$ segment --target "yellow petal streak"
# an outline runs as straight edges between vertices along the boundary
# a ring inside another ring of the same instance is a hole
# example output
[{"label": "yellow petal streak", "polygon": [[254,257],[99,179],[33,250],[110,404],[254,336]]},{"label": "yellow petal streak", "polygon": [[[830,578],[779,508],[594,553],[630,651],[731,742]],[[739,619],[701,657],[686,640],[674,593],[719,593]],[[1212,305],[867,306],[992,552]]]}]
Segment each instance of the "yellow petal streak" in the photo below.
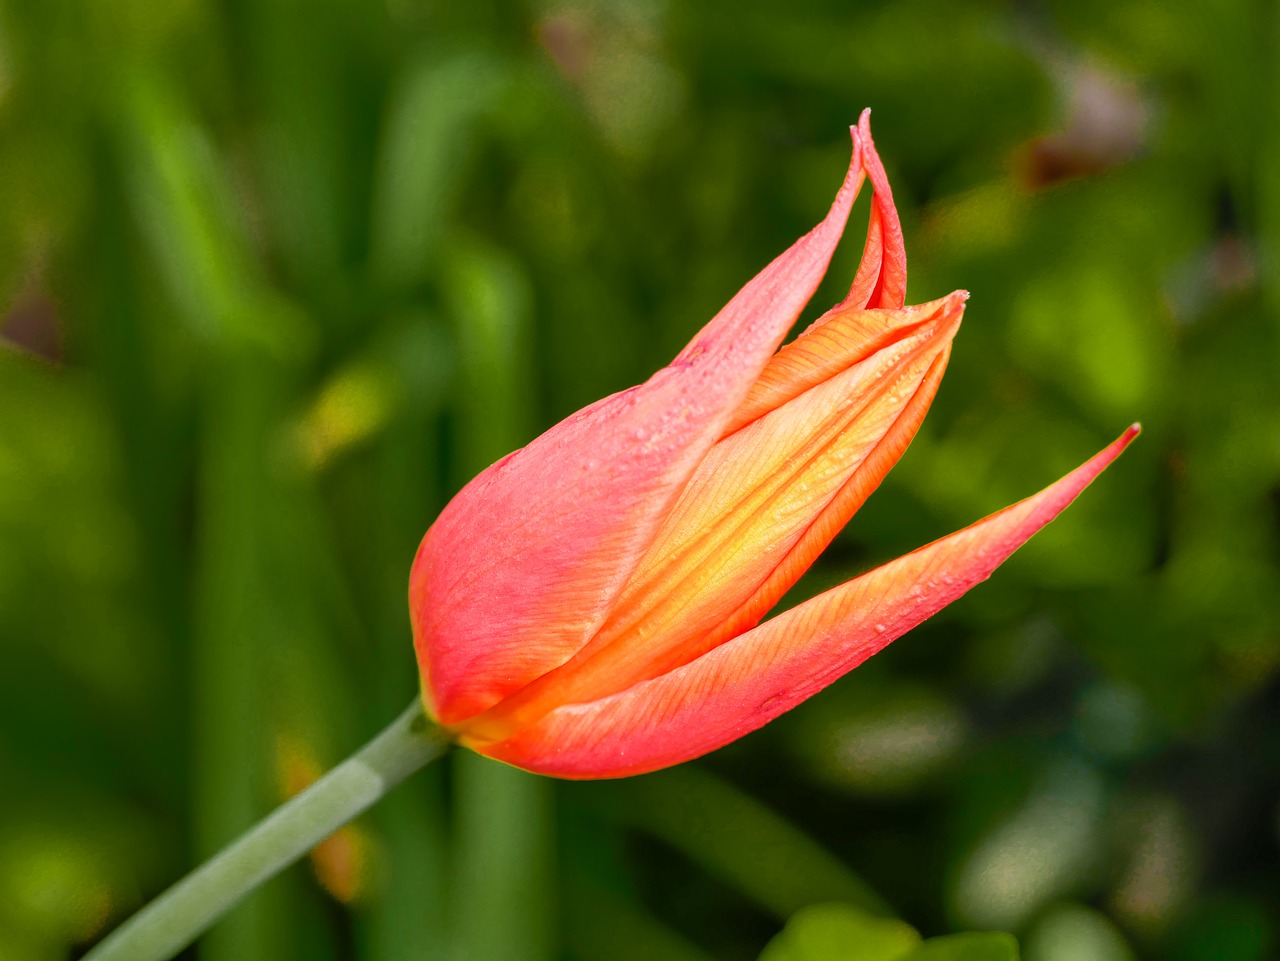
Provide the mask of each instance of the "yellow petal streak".
[{"label": "yellow petal streak", "polygon": [[706,455],[596,635],[569,661],[462,726],[469,741],[497,740],[559,705],[597,699],[684,664],[756,622],[800,574],[884,476],[910,440],[931,400],[962,311],[964,295],[913,308],[839,312],[779,352],[759,379],[730,430]]},{"label": "yellow petal streak", "polygon": [[805,572],[866,500],[906,450],[924,418],[938,389],[950,354],[950,345],[933,360],[920,385],[890,429],[849,480],[819,514],[755,592],[730,616],[709,633],[703,645],[708,650],[755,626]]}]

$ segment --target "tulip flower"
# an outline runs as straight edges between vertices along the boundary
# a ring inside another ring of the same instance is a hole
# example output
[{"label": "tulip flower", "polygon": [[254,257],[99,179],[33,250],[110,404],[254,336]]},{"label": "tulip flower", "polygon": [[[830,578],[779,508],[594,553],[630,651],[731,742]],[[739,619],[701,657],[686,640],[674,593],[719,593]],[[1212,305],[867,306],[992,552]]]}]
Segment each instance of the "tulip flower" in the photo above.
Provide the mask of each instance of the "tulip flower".
[{"label": "tulip flower", "polygon": [[[85,961],[161,961],[183,948],[237,900],[367,808],[407,775],[442,755],[450,740],[529,771],[574,779],[639,774],[698,757],[756,729],[828,685],[985,579],[1028,538],[1059,514],[1137,436],[1137,424],[1079,468],[1027,499],[764,621],[764,617],[866,500],[909,445],[936,393],[968,296],[962,291],[923,305],[905,306],[906,262],[900,225],[865,112],[854,129],[851,167],[825,219],[748,283],[671,363],[642,384],[590,405],[484,471],[451,501],[425,535],[411,571],[409,599],[424,696],[370,742],[146,906],[91,951]],[[786,346],[781,345],[826,271],[860,186],[869,178],[874,194],[864,254],[847,297]]]},{"label": "tulip flower", "polygon": [[[927,304],[905,307],[906,262],[900,225],[865,112],[853,133],[850,170],[825,219],[748,283],[671,363],[644,383],[590,405],[481,473],[451,501],[424,537],[411,572],[410,605],[426,710],[461,742],[482,754],[528,770],[572,779],[644,773],[702,755],[752,731],[817,692],[982,581],[1022,543],[1061,512],[1136,436],[1136,426],[1082,466],[1036,495],[760,623],[868,497],[911,442],[938,388],[968,295],[961,291]],[[781,344],[823,277],[860,186],[868,178],[874,191],[868,238],[849,295],[785,347]]]}]

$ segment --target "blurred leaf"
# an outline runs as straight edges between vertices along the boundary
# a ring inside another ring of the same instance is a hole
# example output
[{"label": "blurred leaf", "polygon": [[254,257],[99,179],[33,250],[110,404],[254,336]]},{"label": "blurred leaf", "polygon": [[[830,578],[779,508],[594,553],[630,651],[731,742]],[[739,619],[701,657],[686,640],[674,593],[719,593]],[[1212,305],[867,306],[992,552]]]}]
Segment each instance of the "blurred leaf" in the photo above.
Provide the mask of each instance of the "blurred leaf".
[{"label": "blurred leaf", "polygon": [[[875,917],[843,904],[821,904],[802,909],[791,918],[782,932],[774,938],[760,955],[760,961],[902,961],[916,956],[913,950],[920,940],[918,933],[903,922]],[[939,960],[953,956],[941,953]]]},{"label": "blurred leaf", "polygon": [[940,693],[921,686],[892,687],[884,683],[860,684],[855,676],[845,687],[854,697],[824,699],[801,715],[805,723],[797,726],[794,749],[797,755],[808,758],[816,776],[828,783],[860,794],[883,797],[908,797],[944,771],[962,750],[969,735],[968,720],[959,706]]},{"label": "blurred leaf", "polygon": [[451,917],[455,930],[455,955],[473,961],[545,961],[554,957],[558,933],[554,927],[555,893],[551,883],[553,858],[551,831],[553,795],[552,782],[464,751],[454,756],[455,796],[457,807],[454,835],[455,876]]},{"label": "blurred leaf", "polygon": [[1052,278],[1036,279],[1022,285],[1014,305],[1010,343],[1014,356],[1036,369],[1042,379],[1059,383],[1106,422],[1119,423],[1137,418],[1153,405],[1155,392],[1162,388],[1163,358],[1158,348],[1164,338],[1151,318],[1141,291],[1127,273],[1106,270],[1095,264],[1081,265]]},{"label": "blurred leaf", "polygon": [[128,74],[121,92],[127,120],[119,134],[131,203],[159,271],[163,274],[183,320],[202,337],[234,343],[257,344],[280,356],[293,356],[308,349],[310,332],[281,295],[262,284],[244,230],[244,211],[236,206],[234,189],[210,138],[178,91],[145,65]]},{"label": "blurred leaf", "polygon": [[[556,954],[553,819],[555,798],[552,781],[461,751],[452,761],[455,780],[454,951],[468,961],[546,961]],[[529,387],[524,339],[532,317],[527,280],[519,263],[502,249],[474,238],[458,239],[445,259],[443,282],[455,339],[459,390],[457,394],[455,456],[464,480],[526,441]]]},{"label": "blurred leaf", "polygon": [[1265,909],[1255,900],[1241,895],[1227,895],[1207,899],[1198,904],[1187,922],[1171,941],[1169,955],[1172,961],[1210,961],[1229,958],[1233,961],[1261,961],[1274,956],[1278,935],[1275,915]]},{"label": "blurred leaf", "polygon": [[1101,913],[1081,905],[1065,905],[1050,910],[1037,921],[1025,941],[1025,961],[1134,961],[1134,955],[1118,928]]},{"label": "blurred leaf", "polygon": [[1132,932],[1153,941],[1165,934],[1176,917],[1192,899],[1200,872],[1199,840],[1195,835],[1186,812],[1176,798],[1167,793],[1134,799],[1117,819],[1115,830],[1120,839],[1126,863],[1121,864],[1109,902],[1110,911]]},{"label": "blurred leaf", "polygon": [[381,147],[373,200],[372,259],[375,276],[384,284],[406,287],[429,275],[440,245],[446,236],[462,182],[478,138],[477,128],[486,111],[491,111],[504,89],[506,71],[502,61],[475,50],[466,50],[441,57],[429,51],[407,67],[393,91]]},{"label": "blurred leaf", "polygon": [[924,942],[905,957],[902,961],[1018,961],[1019,955],[1017,940],[1009,934],[997,932],[965,933],[932,938]]},{"label": "blurred leaf", "polygon": [[582,784],[567,790],[566,795],[589,805],[601,816],[615,819],[653,834],[734,886],[778,917],[786,917],[808,905],[837,899],[877,915],[890,913],[884,901],[866,882],[800,830],[757,801],[694,766],[685,766],[617,783]]},{"label": "blurred leaf", "polygon": [[1081,760],[1071,759],[1051,764],[1021,809],[995,826],[962,861],[950,886],[949,899],[955,916],[967,927],[1018,929],[1046,902],[1080,887],[1099,854],[1096,844],[1101,825],[1104,783],[1096,770]]},{"label": "blurred leaf", "polygon": [[458,484],[529,440],[531,412],[527,401],[532,389],[527,365],[527,344],[532,317],[532,299],[526,274],[518,261],[505,251],[473,238],[459,238],[451,249],[445,265],[444,288],[457,349],[458,402],[458,453],[464,472]]},{"label": "blurred leaf", "polygon": [[615,894],[595,881],[577,876],[569,886],[566,925],[566,945],[572,956],[582,961],[646,961],[657,958],[667,961],[711,961],[712,956],[648,915],[629,898]]}]

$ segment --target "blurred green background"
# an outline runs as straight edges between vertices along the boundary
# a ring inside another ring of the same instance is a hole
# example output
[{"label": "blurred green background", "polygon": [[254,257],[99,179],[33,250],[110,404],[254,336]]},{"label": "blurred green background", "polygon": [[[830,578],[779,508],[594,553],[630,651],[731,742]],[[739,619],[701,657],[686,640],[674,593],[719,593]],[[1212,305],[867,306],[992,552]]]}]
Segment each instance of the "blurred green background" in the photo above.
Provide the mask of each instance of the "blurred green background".
[{"label": "blurred green background", "polygon": [[[366,0],[0,0],[0,959],[74,958],[147,898],[390,721],[416,691],[404,591],[415,544],[443,503],[471,474],[580,406],[647,377],[758,269],[823,215],[849,158],[846,129],[868,105],[905,227],[914,303],[963,287],[973,294],[944,385],[916,445],[796,592],[813,593],[1035,491],[1141,419],[1144,436],[1065,516],[971,595],[778,723],[700,762],[627,782],[555,784],[464,755],[423,774],[244,904],[187,956],[217,961],[751,959],[800,911],[767,958],[879,961],[860,935],[831,952],[796,927],[864,923],[836,903],[903,920],[927,936],[990,928],[1016,934],[1029,961],[1264,959],[1280,951],[1280,127],[1280,8],[1262,0],[881,0],[860,4]],[[868,204],[864,195],[812,313],[840,298],[859,257]]]}]

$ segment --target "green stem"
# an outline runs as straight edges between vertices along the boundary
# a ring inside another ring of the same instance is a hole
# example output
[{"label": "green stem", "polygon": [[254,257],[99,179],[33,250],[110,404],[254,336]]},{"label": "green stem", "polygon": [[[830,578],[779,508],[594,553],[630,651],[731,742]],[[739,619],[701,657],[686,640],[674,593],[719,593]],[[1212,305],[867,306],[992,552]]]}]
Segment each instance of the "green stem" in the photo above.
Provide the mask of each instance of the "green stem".
[{"label": "green stem", "polygon": [[444,732],[428,720],[417,700],[392,723],[351,757],[290,800],[219,853],[163,893],[85,955],[82,961],[164,961],[183,949],[248,892],[283,869],[343,825],[360,814],[410,774],[442,755],[450,744]]}]

